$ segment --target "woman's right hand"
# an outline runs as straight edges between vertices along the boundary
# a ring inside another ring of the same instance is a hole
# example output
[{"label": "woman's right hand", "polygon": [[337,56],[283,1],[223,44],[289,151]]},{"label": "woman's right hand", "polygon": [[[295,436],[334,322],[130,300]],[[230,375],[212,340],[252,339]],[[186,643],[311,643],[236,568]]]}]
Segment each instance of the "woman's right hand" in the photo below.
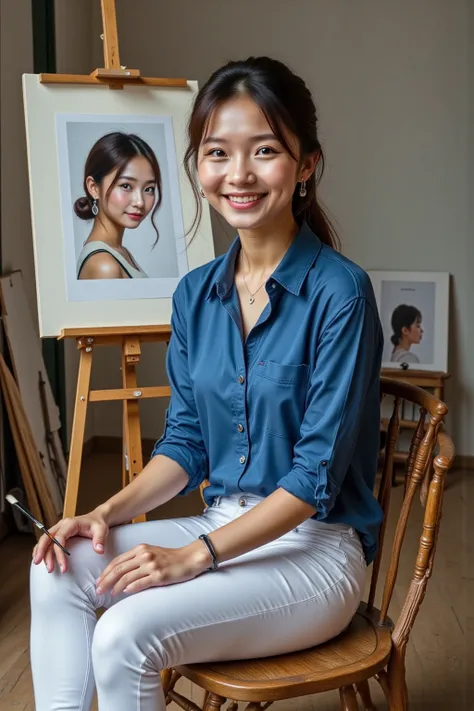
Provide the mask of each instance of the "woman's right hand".
[{"label": "woman's right hand", "polygon": [[[101,555],[104,551],[105,543],[109,530],[109,526],[104,513],[99,508],[85,515],[62,519],[48,530],[63,546],[67,548],[66,541],[71,538],[78,536],[92,539],[92,544],[95,551]],[[33,551],[33,564],[38,564],[44,561],[49,573],[53,572],[56,561],[62,573],[66,572],[68,567],[67,555],[44,533],[39,540]]]}]

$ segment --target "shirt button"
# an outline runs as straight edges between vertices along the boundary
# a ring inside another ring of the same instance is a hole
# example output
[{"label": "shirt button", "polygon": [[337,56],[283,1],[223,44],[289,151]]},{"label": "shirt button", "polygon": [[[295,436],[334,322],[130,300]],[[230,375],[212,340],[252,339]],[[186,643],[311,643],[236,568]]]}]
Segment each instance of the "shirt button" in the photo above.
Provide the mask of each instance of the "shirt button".
[{"label": "shirt button", "polygon": [[244,507],[246,505],[246,501],[243,497],[239,499],[239,505],[240,507]]},{"label": "shirt button", "polygon": [[327,461],[325,460],[321,462],[322,467],[323,466],[327,466]]},{"label": "shirt button", "polygon": [[246,457],[245,456],[241,456],[239,460],[240,464],[244,464],[246,460]]},{"label": "shirt button", "polygon": [[241,384],[245,383],[244,382],[244,376],[240,375],[238,377],[238,382]]},{"label": "shirt button", "polygon": [[237,428],[238,432],[243,432],[244,430],[244,428],[242,424],[238,424]]}]

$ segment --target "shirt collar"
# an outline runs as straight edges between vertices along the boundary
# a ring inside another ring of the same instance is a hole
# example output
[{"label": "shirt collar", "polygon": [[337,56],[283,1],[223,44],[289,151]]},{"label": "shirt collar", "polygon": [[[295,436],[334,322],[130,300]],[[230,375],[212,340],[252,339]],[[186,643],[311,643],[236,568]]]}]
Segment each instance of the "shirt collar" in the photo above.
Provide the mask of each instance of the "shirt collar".
[{"label": "shirt collar", "polygon": [[[285,254],[281,262],[273,273],[271,278],[278,283],[288,291],[298,296],[304,281],[310,269],[314,263],[322,247],[322,243],[305,222],[301,226],[295,238]],[[206,300],[210,298],[215,291],[221,299],[226,297],[231,290],[233,285],[236,259],[241,247],[240,239],[237,235],[225,255],[206,296]]]}]

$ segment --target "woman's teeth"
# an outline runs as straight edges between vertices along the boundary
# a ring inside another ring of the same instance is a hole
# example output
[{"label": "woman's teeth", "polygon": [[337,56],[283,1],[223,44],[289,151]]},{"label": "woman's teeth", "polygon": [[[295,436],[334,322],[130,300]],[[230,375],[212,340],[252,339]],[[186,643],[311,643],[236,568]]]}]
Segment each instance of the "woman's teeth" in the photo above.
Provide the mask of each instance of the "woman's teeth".
[{"label": "woman's teeth", "polygon": [[257,195],[252,195],[239,197],[230,195],[229,194],[228,199],[232,202],[240,203],[242,204],[247,203],[254,202],[258,200],[263,196],[259,195],[255,194]]}]

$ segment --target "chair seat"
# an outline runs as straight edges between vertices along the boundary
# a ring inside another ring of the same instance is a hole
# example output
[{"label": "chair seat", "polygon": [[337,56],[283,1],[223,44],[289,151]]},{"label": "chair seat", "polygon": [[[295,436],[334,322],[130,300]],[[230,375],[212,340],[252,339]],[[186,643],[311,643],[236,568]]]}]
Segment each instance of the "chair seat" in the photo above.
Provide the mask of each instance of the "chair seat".
[{"label": "chair seat", "polygon": [[185,665],[175,668],[179,673],[207,691],[235,701],[276,701],[335,689],[369,678],[384,668],[388,661],[391,649],[391,621],[385,626],[378,626],[379,612],[375,608],[368,614],[363,603],[347,629],[337,637],[317,647],[297,652],[268,658],[239,661]]}]

